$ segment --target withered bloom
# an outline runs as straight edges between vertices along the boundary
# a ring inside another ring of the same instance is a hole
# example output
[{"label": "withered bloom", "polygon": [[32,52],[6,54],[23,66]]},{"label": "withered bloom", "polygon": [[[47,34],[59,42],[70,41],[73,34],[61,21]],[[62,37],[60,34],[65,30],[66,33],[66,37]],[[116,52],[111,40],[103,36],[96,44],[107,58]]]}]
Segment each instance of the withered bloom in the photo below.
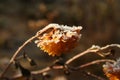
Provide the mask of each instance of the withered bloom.
[{"label": "withered bloom", "polygon": [[104,66],[103,64],[103,70],[105,74],[109,79],[110,80],[120,80],[120,59],[118,59],[114,64],[108,63],[107,62]]},{"label": "withered bloom", "polygon": [[75,27],[74,25],[73,27],[55,24],[50,24],[44,28],[48,28],[47,27],[52,29],[49,29],[43,33],[44,34],[38,36],[38,40],[35,41],[35,42],[37,45],[39,47],[44,51],[48,53],[50,55],[55,56],[59,56],[63,53],[67,52],[74,48],[77,44],[81,36],[80,31],[82,28],[81,26]]}]

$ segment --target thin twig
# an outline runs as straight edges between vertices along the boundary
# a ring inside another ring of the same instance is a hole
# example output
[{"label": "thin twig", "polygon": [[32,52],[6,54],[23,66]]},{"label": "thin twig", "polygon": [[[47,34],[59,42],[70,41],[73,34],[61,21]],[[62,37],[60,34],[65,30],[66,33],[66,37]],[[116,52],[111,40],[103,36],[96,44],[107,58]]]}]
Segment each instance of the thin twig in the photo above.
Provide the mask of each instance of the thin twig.
[{"label": "thin twig", "polygon": [[[99,63],[106,62],[110,62],[114,63],[116,61],[109,59],[100,59],[102,60],[97,60],[90,62],[87,63],[79,66],[79,67],[75,68],[74,67],[75,71],[88,66]],[[43,69],[35,71],[30,72],[35,75],[35,74],[39,74],[49,71],[53,70],[64,69],[65,67],[61,65],[56,65],[58,66],[55,65],[51,67],[47,67]]]},{"label": "thin twig", "polygon": [[[96,53],[101,56],[105,56],[102,54],[97,53],[103,50],[107,49],[111,47],[116,47],[120,48],[120,45],[118,44],[110,44],[112,45],[108,45],[104,47],[99,48],[101,47],[97,46],[93,46],[85,51],[81,53],[80,53],[77,55],[76,55],[65,62],[66,65],[70,64],[70,63],[84,55],[88,53],[94,52],[95,53]],[[14,54],[12,58],[11,57],[10,62],[6,68],[3,72],[0,77],[4,77],[5,74],[9,68],[16,58],[19,52],[30,42],[43,33],[49,29],[53,28],[55,27],[50,27],[48,26],[44,28],[36,33],[37,34],[26,41],[24,41],[26,42],[22,44],[17,50]],[[80,66],[79,68],[81,68],[94,64],[102,62],[114,62],[111,60],[104,59],[102,60],[96,60],[92,62],[90,62],[86,64]],[[51,70],[51,69],[50,67],[47,67],[43,69],[36,72],[31,72],[34,74],[41,73]],[[63,66],[59,66],[56,68],[55,65],[52,69],[58,69],[63,69],[65,67]]]},{"label": "thin twig", "polygon": [[110,47],[116,47],[120,48],[120,44],[111,44],[104,47],[101,47],[102,50],[106,49]]},{"label": "thin twig", "polygon": [[[80,53],[77,55],[76,55],[73,57],[69,59],[65,62],[66,65],[69,64],[75,60],[88,53],[92,52],[96,53],[100,51],[102,51],[111,47],[116,47],[120,48],[120,45],[118,44],[110,44],[112,45],[108,45],[104,47],[99,48],[101,47],[97,46],[93,46],[85,51],[81,53]],[[34,71],[31,72],[32,75],[42,74],[42,73],[55,69],[64,69],[65,68],[62,64],[61,66],[59,65],[60,66],[53,65],[51,69],[51,67],[47,67],[40,70]],[[87,63],[79,66],[79,67],[73,69],[77,70],[91,65],[103,62],[110,62],[114,63],[115,61],[114,60],[106,59],[100,59],[102,60],[97,60],[90,62]],[[13,78],[18,78],[22,76],[20,75],[19,75]]]},{"label": "thin twig", "polygon": [[89,49],[81,53],[79,53],[79,54],[74,56],[68,60],[67,60],[65,64],[68,64],[72,62],[76,59],[77,59],[82,56],[90,52]]},{"label": "thin twig", "polygon": [[95,78],[98,80],[107,80],[101,77],[96,75],[89,72],[86,72],[87,75]]},{"label": "thin twig", "polygon": [[56,65],[52,67],[47,67],[41,70],[35,71],[30,72],[33,74],[40,74],[48,71],[53,70],[63,69],[65,67],[63,66],[56,66]]},{"label": "thin twig", "polygon": [[115,63],[115,61],[110,59],[102,59],[100,60],[95,60],[91,62],[89,62],[85,64],[81,65],[78,67],[77,68],[77,69],[86,67],[91,65],[100,63],[105,62],[110,62]]},{"label": "thin twig", "polygon": [[0,77],[3,77],[11,65],[14,61],[18,54],[22,49],[22,48],[30,42],[38,36],[36,35],[34,36],[29,39],[18,48],[18,49],[14,54],[10,60],[10,61],[6,68],[3,72]]},{"label": "thin twig", "polygon": [[21,45],[14,54],[10,60],[9,64],[7,66],[3,72],[0,76],[0,78],[4,77],[5,74],[9,68],[16,58],[19,52],[30,42],[40,35],[46,31],[51,28],[55,28],[53,26],[51,27],[47,26],[49,27],[46,27],[36,33],[36,35],[30,38]]},{"label": "thin twig", "polygon": [[[47,67],[40,70],[34,71],[31,72],[32,75],[38,75],[43,73],[46,72],[53,70],[58,70],[66,68],[65,67],[61,65],[62,66],[58,65],[54,65],[51,67]],[[85,67],[87,67],[94,64],[105,62],[113,62],[111,63],[116,62],[114,60],[106,59],[100,59],[102,60],[97,60],[90,62],[87,63],[80,66],[76,68],[77,67],[72,67],[72,70],[75,71]],[[22,77],[22,75],[20,74],[16,75],[12,78],[16,79],[20,77]],[[69,69],[69,68],[68,67],[68,69]],[[71,68],[70,67],[70,69],[71,69]]]},{"label": "thin twig", "polygon": [[[34,71],[31,72],[32,75],[38,75],[43,73],[46,72],[53,70],[59,70],[64,68],[64,66],[59,66],[61,65],[57,66],[55,65],[52,67],[47,67],[40,70]],[[23,76],[20,74],[16,75],[11,79],[17,79]]]},{"label": "thin twig", "polygon": [[96,53],[101,56],[103,57],[103,54],[97,53],[97,52],[107,49],[111,47],[116,47],[120,48],[120,44],[111,44],[100,48],[99,46],[94,46],[94,45],[88,49],[83,52],[78,54],[74,56],[68,60],[67,59],[66,64],[69,64],[80,57],[84,55],[92,52],[92,53]]}]

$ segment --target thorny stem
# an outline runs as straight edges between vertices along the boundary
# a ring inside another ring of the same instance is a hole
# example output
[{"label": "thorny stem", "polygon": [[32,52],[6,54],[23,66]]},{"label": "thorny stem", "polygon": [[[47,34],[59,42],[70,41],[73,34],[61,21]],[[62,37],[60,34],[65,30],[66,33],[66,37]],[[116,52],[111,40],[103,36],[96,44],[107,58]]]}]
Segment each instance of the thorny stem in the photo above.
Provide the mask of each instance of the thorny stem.
[{"label": "thorny stem", "polygon": [[4,77],[5,74],[11,65],[14,61],[21,50],[30,42],[43,33],[49,29],[53,28],[55,27],[46,27],[36,33],[36,35],[34,35],[34,36],[30,38],[21,45],[14,54],[10,60],[9,64],[7,66],[3,72],[0,76],[0,78]]}]

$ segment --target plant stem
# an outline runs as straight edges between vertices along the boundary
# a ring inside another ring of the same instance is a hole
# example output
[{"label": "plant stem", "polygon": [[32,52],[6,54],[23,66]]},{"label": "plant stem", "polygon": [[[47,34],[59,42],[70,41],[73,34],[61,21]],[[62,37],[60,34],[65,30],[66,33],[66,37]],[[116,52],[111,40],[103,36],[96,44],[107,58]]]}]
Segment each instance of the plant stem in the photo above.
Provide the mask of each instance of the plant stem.
[{"label": "plant stem", "polygon": [[30,42],[38,36],[39,35],[36,35],[30,38],[24,43],[19,47],[10,60],[9,64],[7,66],[3,72],[0,77],[2,77],[0,78],[4,77],[5,74],[11,65],[14,61],[20,51]]},{"label": "plant stem", "polygon": [[36,33],[36,35],[34,35],[34,36],[30,38],[21,45],[14,54],[10,60],[9,64],[7,66],[3,72],[0,76],[0,78],[4,77],[5,74],[9,68],[16,58],[19,53],[26,45],[37,37],[41,35],[43,33],[49,29],[54,28],[53,26],[46,26],[46,27]]}]

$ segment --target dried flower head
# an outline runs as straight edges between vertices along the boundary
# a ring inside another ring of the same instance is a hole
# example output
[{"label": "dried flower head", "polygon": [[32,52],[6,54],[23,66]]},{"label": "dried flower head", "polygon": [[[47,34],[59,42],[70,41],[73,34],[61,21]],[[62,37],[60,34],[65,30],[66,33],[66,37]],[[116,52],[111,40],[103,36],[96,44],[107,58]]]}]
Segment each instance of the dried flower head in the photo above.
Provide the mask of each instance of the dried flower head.
[{"label": "dried flower head", "polygon": [[105,74],[109,79],[110,80],[120,80],[120,59],[118,59],[114,64],[108,63],[107,62],[104,66],[103,64],[103,70]]},{"label": "dried flower head", "polygon": [[61,54],[69,51],[73,48],[75,47],[81,36],[80,31],[82,28],[81,26],[77,27],[73,26],[73,27],[55,24],[50,24],[44,28],[48,29],[47,28],[49,29],[41,35],[38,36],[38,40],[35,41],[35,42],[37,45],[39,47],[50,55],[54,56],[57,55],[55,56],[60,56]]}]

